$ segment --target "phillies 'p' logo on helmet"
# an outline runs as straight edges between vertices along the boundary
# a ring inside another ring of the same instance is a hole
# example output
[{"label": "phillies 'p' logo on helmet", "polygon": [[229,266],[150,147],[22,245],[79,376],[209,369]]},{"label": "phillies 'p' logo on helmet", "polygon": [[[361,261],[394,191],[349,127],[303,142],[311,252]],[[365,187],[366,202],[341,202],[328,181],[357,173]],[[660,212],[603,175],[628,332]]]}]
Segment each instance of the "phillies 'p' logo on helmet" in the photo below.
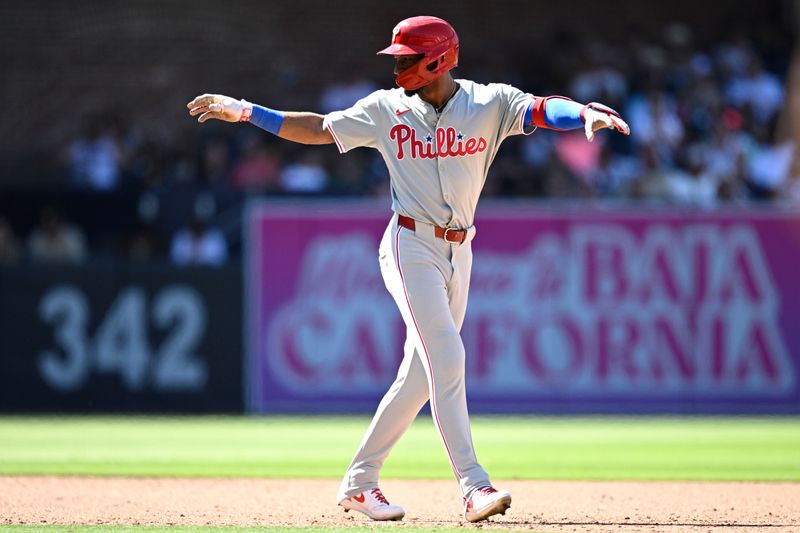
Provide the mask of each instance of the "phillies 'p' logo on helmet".
[{"label": "phillies 'p' logo on helmet", "polygon": [[377,53],[394,56],[423,54],[422,58],[411,67],[398,74],[396,78],[397,85],[408,90],[413,90],[421,88],[456,66],[458,62],[459,41],[456,33],[450,24],[440,18],[429,16],[419,16],[406,19],[397,24],[393,30],[391,45]]}]

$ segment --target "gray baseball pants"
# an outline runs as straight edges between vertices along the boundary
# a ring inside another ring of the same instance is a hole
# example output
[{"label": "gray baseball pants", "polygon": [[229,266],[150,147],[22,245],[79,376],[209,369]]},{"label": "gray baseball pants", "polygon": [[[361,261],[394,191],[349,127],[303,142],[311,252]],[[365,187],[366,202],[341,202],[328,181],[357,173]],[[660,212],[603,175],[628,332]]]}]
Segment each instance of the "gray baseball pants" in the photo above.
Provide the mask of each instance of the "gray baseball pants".
[{"label": "gray baseball pants", "polygon": [[477,461],[472,440],[465,391],[465,352],[460,333],[466,310],[472,260],[471,241],[475,233],[474,227],[470,229],[467,239],[461,244],[452,244],[434,236],[434,226],[417,221],[415,231],[399,226],[394,214],[383,236],[379,251],[380,266],[385,284],[399,308],[407,328],[404,355],[396,379],[381,401],[339,488],[337,502],[378,486],[380,469],[395,444],[406,431],[426,401],[430,400],[432,416],[463,496],[468,497],[473,490],[490,484],[487,474]]}]

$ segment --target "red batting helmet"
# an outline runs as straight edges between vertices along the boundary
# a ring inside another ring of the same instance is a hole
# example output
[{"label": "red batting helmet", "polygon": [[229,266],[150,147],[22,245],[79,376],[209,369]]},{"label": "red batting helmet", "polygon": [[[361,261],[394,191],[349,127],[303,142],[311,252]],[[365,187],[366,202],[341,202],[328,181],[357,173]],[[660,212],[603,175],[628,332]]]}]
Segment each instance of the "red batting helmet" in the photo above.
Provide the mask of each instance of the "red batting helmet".
[{"label": "red batting helmet", "polygon": [[422,58],[413,66],[399,73],[396,78],[397,85],[408,90],[414,90],[426,85],[453,68],[458,64],[459,41],[457,34],[450,24],[440,18],[429,16],[418,16],[406,19],[397,24],[393,30],[391,45],[377,53],[393,56],[423,54]]}]

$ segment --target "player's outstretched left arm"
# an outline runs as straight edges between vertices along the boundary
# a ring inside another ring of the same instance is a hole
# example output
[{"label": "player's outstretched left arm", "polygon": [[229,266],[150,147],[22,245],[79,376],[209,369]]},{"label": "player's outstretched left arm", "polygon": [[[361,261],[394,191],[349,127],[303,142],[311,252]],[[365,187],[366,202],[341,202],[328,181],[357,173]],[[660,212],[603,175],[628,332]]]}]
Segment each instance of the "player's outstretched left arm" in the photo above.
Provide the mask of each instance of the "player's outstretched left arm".
[{"label": "player's outstretched left arm", "polygon": [[542,128],[564,131],[583,128],[588,141],[593,142],[595,132],[605,128],[613,129],[625,135],[630,135],[630,128],[617,111],[607,106],[594,102],[582,105],[562,96],[550,96],[548,97],[536,97],[526,112],[525,123],[532,124]]},{"label": "player's outstretched left arm", "polygon": [[593,142],[595,132],[605,128],[613,129],[625,135],[630,135],[630,127],[615,110],[602,104],[596,103],[590,103],[583,107],[581,114],[584,122],[584,130],[588,141]]},{"label": "player's outstretched left arm", "polygon": [[202,123],[208,120],[213,119],[229,122],[249,122],[284,139],[304,144],[333,144],[334,140],[330,132],[323,128],[323,116],[315,113],[307,112],[288,112],[278,111],[251,103],[244,100],[238,100],[221,94],[203,94],[195,98],[187,104],[190,116],[198,116],[198,121]]}]

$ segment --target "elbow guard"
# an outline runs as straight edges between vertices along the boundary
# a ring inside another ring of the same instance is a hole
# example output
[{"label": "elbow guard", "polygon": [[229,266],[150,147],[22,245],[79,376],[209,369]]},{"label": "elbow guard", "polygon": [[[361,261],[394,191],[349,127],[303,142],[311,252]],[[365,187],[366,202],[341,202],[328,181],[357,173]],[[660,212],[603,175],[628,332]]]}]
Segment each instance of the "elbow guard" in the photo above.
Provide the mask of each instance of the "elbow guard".
[{"label": "elbow guard", "polygon": [[552,99],[559,99],[568,101],[572,101],[570,98],[562,96],[552,95],[554,96],[538,97],[534,97],[534,101],[530,105],[526,113],[526,117],[525,124],[529,126],[533,125],[538,128],[553,129],[558,130],[560,129],[549,124],[546,116],[546,106],[548,101]]}]

